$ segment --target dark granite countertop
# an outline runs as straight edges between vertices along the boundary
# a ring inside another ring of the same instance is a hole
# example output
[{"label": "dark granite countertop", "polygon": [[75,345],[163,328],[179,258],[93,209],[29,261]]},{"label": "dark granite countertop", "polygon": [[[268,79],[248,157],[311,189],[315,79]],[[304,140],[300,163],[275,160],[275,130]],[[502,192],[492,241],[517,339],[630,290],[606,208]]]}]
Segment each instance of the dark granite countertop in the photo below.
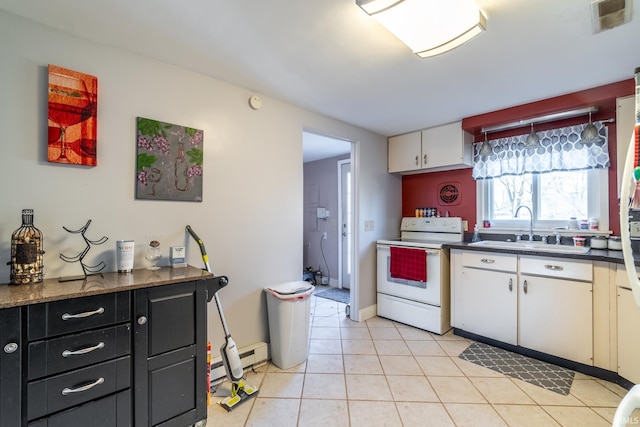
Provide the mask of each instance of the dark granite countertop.
[{"label": "dark granite countertop", "polygon": [[103,273],[103,277],[96,275],[80,280],[61,282],[57,279],[46,279],[40,283],[25,285],[18,285],[0,284],[0,309],[87,296],[138,289],[177,283],[213,277],[211,273],[196,267],[189,266],[181,268],[164,267],[154,271],[143,269],[134,270],[130,273],[121,273],[113,272]]},{"label": "dark granite countertop", "polygon": [[[477,251],[531,255],[557,258],[584,259],[594,261],[602,261],[620,264],[624,264],[623,255],[622,251],[603,249],[590,249],[586,254],[549,252],[532,250],[522,250],[518,249],[517,251],[500,248],[493,248],[471,245],[467,242],[459,243],[448,243],[444,245],[445,248],[454,249],[462,249],[466,250]],[[634,260],[636,266],[640,266],[640,253],[634,252]]]}]

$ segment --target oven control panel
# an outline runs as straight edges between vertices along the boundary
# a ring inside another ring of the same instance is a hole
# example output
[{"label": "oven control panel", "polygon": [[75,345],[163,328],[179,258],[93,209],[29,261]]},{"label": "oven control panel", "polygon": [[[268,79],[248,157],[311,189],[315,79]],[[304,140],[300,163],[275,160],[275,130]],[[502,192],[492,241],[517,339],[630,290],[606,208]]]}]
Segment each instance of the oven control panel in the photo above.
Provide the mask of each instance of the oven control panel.
[{"label": "oven control panel", "polygon": [[456,233],[463,233],[462,224],[462,218],[458,217],[403,217],[401,225],[401,231],[437,232]]}]

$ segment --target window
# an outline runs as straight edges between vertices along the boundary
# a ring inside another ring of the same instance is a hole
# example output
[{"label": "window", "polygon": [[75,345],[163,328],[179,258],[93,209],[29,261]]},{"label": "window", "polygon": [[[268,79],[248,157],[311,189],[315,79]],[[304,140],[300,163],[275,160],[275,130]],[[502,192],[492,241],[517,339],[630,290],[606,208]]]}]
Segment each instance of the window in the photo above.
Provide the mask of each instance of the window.
[{"label": "window", "polygon": [[593,170],[561,171],[537,174],[510,175],[478,181],[478,198],[480,205],[478,222],[487,219],[491,221],[492,227],[519,228],[528,226],[529,214],[526,210],[521,210],[515,219],[515,213],[520,204],[529,207],[534,214],[534,227],[541,228],[565,227],[572,216],[579,220],[596,217],[600,219],[601,228],[608,227],[608,175],[605,169]]},{"label": "window", "polygon": [[582,141],[581,134],[586,125],[571,126],[539,132],[541,144],[537,147],[527,147],[525,135],[489,140],[490,151],[480,150],[480,143],[476,147],[472,176],[477,180],[478,198],[478,223],[490,219],[493,227],[518,228],[527,227],[531,218],[525,209],[515,218],[516,211],[521,204],[530,208],[533,214],[534,227],[547,229],[567,226],[569,219],[574,216],[578,220],[598,217],[601,229],[608,229],[608,168],[610,163],[606,128],[602,122],[597,122],[599,138],[594,141]]}]

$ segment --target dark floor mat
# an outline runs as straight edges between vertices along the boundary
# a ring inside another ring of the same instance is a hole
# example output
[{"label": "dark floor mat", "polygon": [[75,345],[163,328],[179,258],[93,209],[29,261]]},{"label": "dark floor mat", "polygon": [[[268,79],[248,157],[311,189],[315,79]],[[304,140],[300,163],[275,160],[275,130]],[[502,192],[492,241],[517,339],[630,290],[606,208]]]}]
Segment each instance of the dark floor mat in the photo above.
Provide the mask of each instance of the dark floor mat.
[{"label": "dark floor mat", "polygon": [[504,374],[564,395],[568,395],[575,375],[574,371],[511,352],[482,343],[474,343],[459,355],[460,358]]},{"label": "dark floor mat", "polygon": [[349,304],[350,297],[350,293],[348,289],[331,288],[331,289],[326,290],[316,293],[315,292],[315,296],[332,300],[345,304]]}]

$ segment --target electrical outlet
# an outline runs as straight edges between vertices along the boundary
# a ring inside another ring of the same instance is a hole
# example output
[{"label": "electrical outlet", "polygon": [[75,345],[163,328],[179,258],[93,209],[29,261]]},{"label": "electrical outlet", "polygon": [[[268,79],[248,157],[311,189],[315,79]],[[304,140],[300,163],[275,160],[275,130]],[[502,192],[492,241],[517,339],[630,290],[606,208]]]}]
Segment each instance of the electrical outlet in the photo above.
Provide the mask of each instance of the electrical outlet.
[{"label": "electrical outlet", "polygon": [[327,239],[328,235],[327,236],[327,232],[323,232],[322,237],[323,240]]},{"label": "electrical outlet", "polygon": [[634,221],[632,221],[629,223],[630,227],[630,237],[640,237],[640,222]]},{"label": "electrical outlet", "polygon": [[468,221],[466,220],[462,220],[462,227],[464,232],[468,231]]}]

